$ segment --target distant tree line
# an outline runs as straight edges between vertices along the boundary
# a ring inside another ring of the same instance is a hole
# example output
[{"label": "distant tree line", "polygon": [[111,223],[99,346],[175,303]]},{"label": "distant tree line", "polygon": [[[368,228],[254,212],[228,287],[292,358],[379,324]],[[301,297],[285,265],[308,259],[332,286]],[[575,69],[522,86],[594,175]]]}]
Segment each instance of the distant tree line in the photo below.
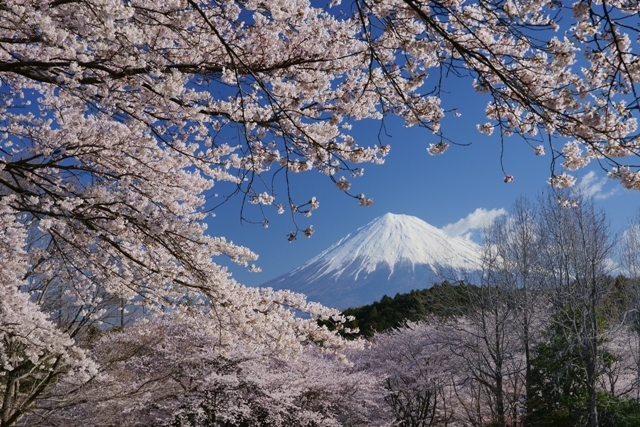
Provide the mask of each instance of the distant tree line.
[{"label": "distant tree line", "polygon": [[[350,328],[358,330],[357,336],[371,338],[377,333],[385,332],[391,329],[401,327],[408,321],[420,321],[428,315],[435,315],[441,317],[446,317],[458,314],[465,311],[465,307],[469,304],[469,293],[477,291],[478,287],[464,282],[451,283],[447,281],[434,284],[431,288],[413,290],[407,293],[397,293],[393,298],[385,295],[379,300],[370,304],[344,310],[343,315],[355,317],[345,324]],[[453,306],[448,303],[453,301]],[[444,304],[446,300],[448,304]]]}]

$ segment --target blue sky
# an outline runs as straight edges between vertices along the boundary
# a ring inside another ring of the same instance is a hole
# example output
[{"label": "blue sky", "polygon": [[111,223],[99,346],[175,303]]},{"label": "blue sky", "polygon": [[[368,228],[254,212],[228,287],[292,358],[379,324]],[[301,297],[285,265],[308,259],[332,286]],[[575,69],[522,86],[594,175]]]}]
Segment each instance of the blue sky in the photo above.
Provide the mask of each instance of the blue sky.
[{"label": "blue sky", "polygon": [[[234,276],[242,284],[257,286],[302,264],[346,235],[387,212],[412,215],[453,234],[463,235],[482,225],[487,218],[509,208],[518,197],[524,195],[533,199],[549,186],[545,183],[550,176],[550,155],[535,156],[532,148],[518,137],[505,138],[503,160],[505,172],[514,176],[514,182],[505,183],[500,161],[501,145],[499,133],[489,137],[476,131],[476,124],[487,122],[483,113],[489,98],[473,92],[470,79],[454,79],[444,84],[450,92],[443,100],[443,106],[448,109],[456,108],[462,115],[457,118],[450,114],[441,127],[448,138],[470,146],[451,146],[445,154],[431,157],[426,150],[430,143],[438,142],[437,137],[424,128],[405,128],[400,120],[392,118],[385,122],[387,134],[381,141],[392,146],[384,165],[364,165],[364,176],[352,180],[352,194],[363,193],[375,201],[371,207],[359,207],[358,201],[342,194],[326,176],[313,171],[291,176],[292,192],[301,203],[315,195],[321,206],[308,218],[299,215],[297,219],[300,229],[312,224],[316,233],[309,239],[300,236],[294,243],[287,242],[287,234],[294,229],[290,214],[277,215],[275,208],[266,209],[270,227],[264,228],[258,224],[240,224],[240,197],[215,210],[217,216],[209,221],[209,232],[250,248],[261,256],[255,264],[263,269],[261,273],[249,273],[245,269],[230,265]],[[593,163],[575,174],[583,188],[607,214],[614,232],[621,232],[640,207],[640,193],[623,189],[619,182],[606,178],[605,172]],[[354,124],[353,133],[360,145],[377,144],[380,122],[369,121]],[[246,205],[244,214],[257,220],[262,218],[254,205]],[[276,198],[285,194],[283,186]],[[222,186],[217,189],[224,194]]]}]

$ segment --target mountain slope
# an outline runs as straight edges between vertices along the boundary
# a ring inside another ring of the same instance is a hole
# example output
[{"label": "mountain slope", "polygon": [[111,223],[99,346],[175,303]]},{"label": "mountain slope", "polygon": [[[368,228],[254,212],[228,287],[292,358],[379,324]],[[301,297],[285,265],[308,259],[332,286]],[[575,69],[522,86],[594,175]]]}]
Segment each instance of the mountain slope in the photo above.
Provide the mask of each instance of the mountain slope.
[{"label": "mountain slope", "polygon": [[344,238],[303,265],[262,285],[280,289],[289,289],[307,294],[309,300],[340,308],[354,307],[373,302],[385,295],[394,295],[399,292],[407,292],[412,289],[430,287],[433,283],[446,279],[462,279],[478,269],[480,248],[472,242],[459,238],[452,238],[439,229],[413,216],[388,214],[378,218]]}]

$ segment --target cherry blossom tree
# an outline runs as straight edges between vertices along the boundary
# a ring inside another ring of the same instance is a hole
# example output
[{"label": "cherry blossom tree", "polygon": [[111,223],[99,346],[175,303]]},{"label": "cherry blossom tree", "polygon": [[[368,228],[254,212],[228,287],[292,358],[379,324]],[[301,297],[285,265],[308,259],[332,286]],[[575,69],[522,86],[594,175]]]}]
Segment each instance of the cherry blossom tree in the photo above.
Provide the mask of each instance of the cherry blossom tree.
[{"label": "cherry blossom tree", "polygon": [[[361,163],[381,163],[391,148],[386,144],[360,145],[349,131],[355,120],[378,120],[393,114],[436,135],[428,153],[443,154],[450,143],[441,124],[447,112],[441,106],[442,89],[439,76],[470,75],[476,90],[488,93],[487,122],[477,125],[480,132],[521,135],[537,155],[549,152],[553,165],[561,159],[564,170],[575,170],[595,159],[627,188],[640,189],[640,176],[632,161],[638,153],[634,112],[639,107],[635,87],[640,62],[631,49],[637,36],[635,4],[576,1],[570,8],[549,0],[465,3],[461,1],[423,2],[413,0],[353,1],[351,15],[335,1],[326,8],[313,7],[307,0],[246,1],[142,0],[11,0],[0,3],[0,197],[5,218],[1,226],[14,253],[5,257],[20,263],[2,285],[2,319],[6,319],[2,360],[26,360],[10,341],[38,349],[24,353],[34,366],[72,366],[99,331],[136,308],[147,313],[170,309],[187,302],[206,305],[248,343],[269,337],[283,353],[302,350],[301,342],[313,343],[335,352],[346,344],[314,321],[319,317],[340,319],[337,313],[306,302],[301,295],[248,289],[233,281],[215,259],[221,255],[250,268],[254,253],[207,232],[205,223],[211,207],[205,203],[216,185],[231,185],[247,205],[256,205],[265,222],[270,211],[307,215],[320,206],[312,194],[302,201],[293,200],[286,188],[292,174],[315,169],[326,176],[349,195],[351,177],[361,175]],[[33,392],[2,383],[3,426],[14,424],[47,393],[57,375],[39,375]],[[555,169],[549,183],[559,187],[571,186],[576,178]],[[313,227],[296,226],[289,239],[313,234]],[[19,375],[16,364],[6,362],[4,380]],[[311,319],[296,321],[289,308],[310,314]],[[363,194],[351,194],[365,207],[373,202]],[[554,35],[562,21],[565,36]],[[505,183],[515,178],[505,173]],[[276,191],[283,180],[285,191]]]},{"label": "cherry blossom tree", "polygon": [[[490,134],[499,129],[501,140],[516,133],[530,143],[533,155],[550,154],[554,168],[549,183],[556,187],[572,187],[575,177],[554,167],[562,160],[562,169],[569,172],[584,167],[593,159],[609,170],[609,177],[620,179],[625,188],[638,188],[633,160],[637,154],[637,123],[633,114],[639,104],[635,89],[637,56],[632,52],[633,40],[637,40],[637,28],[629,22],[636,9],[633,5],[619,2],[609,3],[577,1],[567,5],[554,1],[518,2],[423,2],[412,0],[397,0],[380,2],[357,1],[359,15],[374,59],[389,79],[400,82],[394,87],[405,88],[403,77],[418,85],[431,68],[442,78],[447,75],[473,76],[475,90],[491,95],[485,111],[489,122],[478,124],[478,131]],[[441,140],[428,148],[431,155],[443,154],[449,144],[439,122],[446,112],[428,116],[431,121],[423,121],[425,109],[432,109],[444,94],[436,78],[429,98],[405,96],[406,100],[416,100],[419,104],[410,104],[408,114],[413,123],[420,123],[434,131]],[[514,176],[505,173],[505,182],[513,182]]]},{"label": "cherry blossom tree", "polygon": [[28,294],[20,291],[24,284],[24,277],[28,267],[28,254],[21,245],[24,243],[24,229],[7,203],[11,197],[5,197],[0,203],[0,276],[1,280],[0,295],[0,426],[11,426],[28,413],[41,396],[45,395],[52,382],[65,383],[71,379],[75,382],[89,380],[97,371],[97,366],[87,355],[85,350],[77,346],[74,340],[56,327],[30,298]]},{"label": "cherry blossom tree", "polygon": [[419,322],[409,322],[402,327],[374,335],[372,349],[367,349],[362,352],[362,357],[357,359],[357,367],[374,375],[381,384],[381,388],[384,392],[381,398],[385,403],[397,426],[408,427],[421,427],[441,425],[458,425],[463,420],[455,389],[456,383],[463,383],[460,378],[461,366],[458,359],[450,351],[449,340],[444,337],[442,329],[437,326],[440,322],[436,319],[427,319]]},{"label": "cherry blossom tree", "polygon": [[519,404],[525,395],[522,365],[524,361],[521,343],[517,333],[506,334],[498,329],[498,336],[492,336],[497,322],[487,314],[485,329],[474,318],[461,315],[444,319],[438,318],[427,318],[417,322],[409,322],[402,327],[375,335],[371,349],[365,351],[358,363],[382,382],[385,392],[384,399],[399,426],[414,427],[437,426],[460,426],[511,425],[521,419],[522,409]]},{"label": "cherry blossom tree", "polygon": [[[249,425],[335,427],[347,424],[355,426],[383,425],[382,420],[369,418],[378,404],[371,398],[376,395],[377,379],[368,373],[355,370],[335,357],[324,354],[311,347],[283,359],[276,340],[265,338],[262,346],[257,339],[249,345],[237,337],[243,334],[237,330],[235,338],[222,330],[232,326],[221,324],[213,311],[190,307],[181,307],[171,312],[143,318],[124,329],[105,333],[96,342],[89,356],[100,362],[100,373],[90,381],[68,382],[58,386],[52,399],[47,401],[25,421],[29,425],[54,425],[77,426],[91,425],[162,426],[245,426]],[[61,398],[76,387],[72,398]]]},{"label": "cherry blossom tree", "polygon": [[[234,325],[234,338],[264,342],[266,336],[284,353],[301,350],[303,342],[316,343],[333,352],[346,344],[340,338],[315,323],[317,316],[330,317],[338,313],[306,303],[301,295],[243,288],[212,260],[222,254],[246,266],[256,256],[248,250],[205,233],[205,194],[218,180],[241,184],[279,159],[278,151],[262,143],[259,136],[266,132],[293,147],[335,127],[324,123],[306,123],[285,104],[296,104],[294,97],[285,95],[288,76],[296,76],[313,48],[341,33],[349,34],[347,26],[304,4],[288,6],[310,12],[310,17],[298,16],[302,32],[291,32],[296,41],[270,60],[268,52],[248,52],[244,60],[232,51],[257,46],[255,37],[277,41],[289,8],[273,23],[265,10],[258,11],[254,24],[238,26],[240,12],[250,10],[239,5],[195,2],[129,3],[117,1],[77,2],[18,2],[0,4],[0,91],[1,198],[7,216],[15,220],[3,226],[12,237],[2,243],[23,249],[21,269],[3,283],[3,316],[8,318],[4,359],[8,383],[2,387],[3,425],[11,425],[29,412],[46,395],[58,374],[41,374],[33,392],[24,392],[26,382],[18,369],[26,359],[37,366],[62,366],[76,338],[86,345],[92,327],[101,328],[112,317],[115,305],[125,309],[139,304],[150,311],[173,308],[184,300],[209,305],[225,323]],[[309,89],[318,95],[326,84],[320,76],[340,63],[319,58],[310,61],[322,66],[307,76]],[[334,129],[341,146],[356,160],[372,160],[381,150],[360,150]],[[305,170],[309,164],[296,148],[282,164],[290,170]],[[223,126],[241,129],[245,145],[235,146],[224,138]],[[32,339],[36,350],[16,350],[17,331]],[[250,203],[272,203],[270,193],[246,191]],[[264,84],[286,103],[269,104],[263,96]],[[230,91],[240,73],[236,96],[218,96],[213,88]],[[312,314],[309,320],[295,320],[289,308]],[[270,81],[269,75],[280,69],[284,73]],[[254,82],[246,86],[244,78],[254,74]],[[15,307],[22,307],[26,315],[14,315]],[[43,309],[40,315],[27,315],[37,307]],[[314,199],[302,211],[318,207]],[[347,46],[346,37],[337,37],[337,43]],[[251,56],[254,63],[240,64]],[[18,388],[13,376],[23,381]],[[322,38],[311,41],[316,32]]]}]

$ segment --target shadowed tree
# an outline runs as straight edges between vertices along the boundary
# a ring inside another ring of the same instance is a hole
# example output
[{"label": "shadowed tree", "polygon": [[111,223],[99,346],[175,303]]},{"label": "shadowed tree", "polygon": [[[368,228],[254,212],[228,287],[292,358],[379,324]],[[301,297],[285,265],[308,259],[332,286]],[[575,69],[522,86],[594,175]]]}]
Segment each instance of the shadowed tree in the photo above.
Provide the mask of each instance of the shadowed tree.
[{"label": "shadowed tree", "polygon": [[[607,318],[606,308],[602,304],[608,292],[612,289],[613,281],[609,274],[609,257],[613,255],[614,240],[603,211],[597,211],[592,202],[583,199],[577,207],[566,209],[558,204],[552,196],[548,196],[541,204],[541,230],[543,261],[545,266],[546,283],[554,306],[553,322],[550,329],[554,331],[554,339],[560,339],[564,343],[557,357],[570,365],[572,357],[578,357],[584,368],[581,384],[586,394],[585,423],[592,427],[599,426],[598,401],[598,382],[605,362],[603,323]],[[566,366],[568,376],[571,366]]]}]

